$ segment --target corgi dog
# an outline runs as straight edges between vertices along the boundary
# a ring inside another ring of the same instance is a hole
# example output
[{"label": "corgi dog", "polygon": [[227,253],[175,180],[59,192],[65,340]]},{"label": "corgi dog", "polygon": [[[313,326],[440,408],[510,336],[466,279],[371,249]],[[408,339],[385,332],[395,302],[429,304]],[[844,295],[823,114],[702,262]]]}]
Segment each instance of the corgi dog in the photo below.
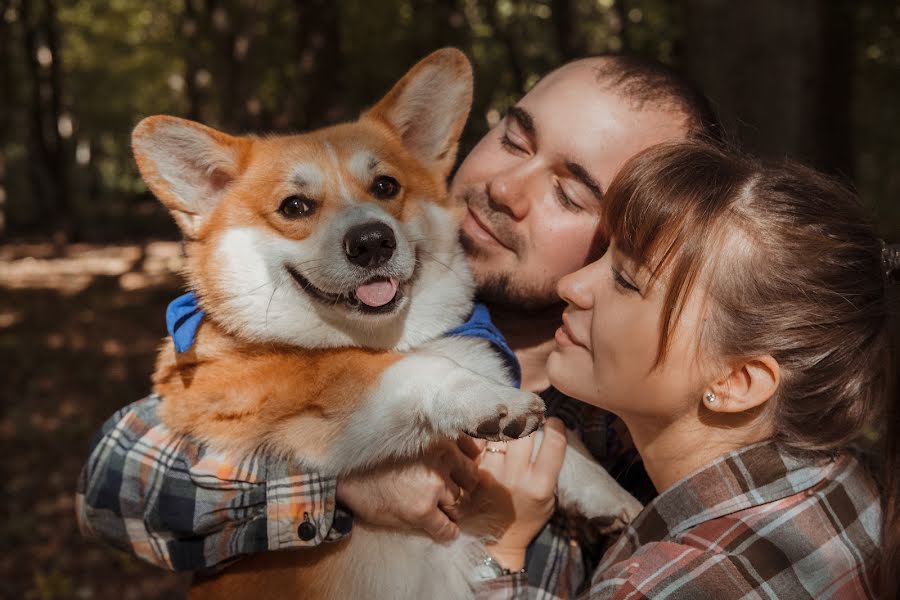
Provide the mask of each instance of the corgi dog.
[{"label": "corgi dog", "polygon": [[[414,459],[437,441],[464,433],[491,440],[514,439],[534,432],[543,421],[544,405],[538,396],[512,387],[506,364],[485,339],[442,335],[465,321],[472,309],[473,279],[457,238],[462,209],[449,203],[446,184],[471,103],[473,81],[470,63],[460,51],[445,48],[420,61],[375,105],[354,122],[292,136],[235,137],[190,121],[164,116],[146,118],[133,130],[133,153],[146,184],[172,214],[186,241],[186,277],[205,313],[191,349],[177,353],[170,339],[162,346],[153,379],[155,392],[162,396],[161,419],[171,429],[194,437],[237,460],[261,449],[297,462],[312,472],[337,477],[386,463]],[[490,525],[474,513],[455,542],[439,545],[422,534],[386,530],[357,523],[345,539],[311,549],[266,553],[246,558],[192,588],[192,598],[461,598],[473,595],[476,569]],[[572,438],[560,479],[559,502],[588,516],[629,521],[641,508]]]}]

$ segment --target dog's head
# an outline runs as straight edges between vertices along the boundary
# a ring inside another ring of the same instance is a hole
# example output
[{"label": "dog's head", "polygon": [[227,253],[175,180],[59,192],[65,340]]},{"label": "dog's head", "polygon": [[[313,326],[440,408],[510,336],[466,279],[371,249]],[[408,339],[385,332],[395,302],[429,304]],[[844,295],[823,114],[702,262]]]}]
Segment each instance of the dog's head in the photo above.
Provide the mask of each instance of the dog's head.
[{"label": "dog's head", "polygon": [[457,211],[447,203],[446,180],[455,160],[458,141],[471,105],[473,75],[468,60],[458,50],[444,49],[430,55],[412,68],[383,99],[354,122],[296,136],[234,137],[190,121],[164,116],[144,119],[133,132],[133,147],[139,169],[148,186],[169,209],[188,240],[188,279],[212,319],[243,339],[316,347],[355,345],[404,349],[442,333],[469,310],[472,280],[457,243]]}]

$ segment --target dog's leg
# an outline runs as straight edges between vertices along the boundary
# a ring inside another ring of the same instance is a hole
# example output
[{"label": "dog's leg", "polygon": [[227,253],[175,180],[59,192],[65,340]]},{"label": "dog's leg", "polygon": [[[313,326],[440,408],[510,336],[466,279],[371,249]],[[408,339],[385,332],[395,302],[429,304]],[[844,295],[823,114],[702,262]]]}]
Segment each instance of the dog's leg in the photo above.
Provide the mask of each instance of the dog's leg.
[{"label": "dog's leg", "polygon": [[507,385],[512,385],[512,374],[501,356],[486,339],[473,337],[451,336],[435,340],[420,347],[420,352],[445,357],[462,367],[500,384]]},{"label": "dog's leg", "polygon": [[[558,481],[557,494],[559,505],[563,510],[575,512],[591,519],[597,519],[604,525],[602,529],[607,532],[619,530],[636,517],[643,507],[636,499],[617,483],[613,477],[600,465],[596,462],[575,432],[567,429],[567,446],[566,453]],[[535,432],[534,458],[540,446],[543,435],[542,431]]]},{"label": "dog's leg", "polygon": [[543,419],[544,406],[542,400],[534,394],[496,383],[442,355],[423,351],[409,354],[384,372],[376,388],[347,420],[345,426],[335,433],[329,459],[343,471],[364,467],[387,459],[413,456],[430,446],[438,437],[455,437],[461,432],[492,440],[511,439],[526,435],[539,426]]}]

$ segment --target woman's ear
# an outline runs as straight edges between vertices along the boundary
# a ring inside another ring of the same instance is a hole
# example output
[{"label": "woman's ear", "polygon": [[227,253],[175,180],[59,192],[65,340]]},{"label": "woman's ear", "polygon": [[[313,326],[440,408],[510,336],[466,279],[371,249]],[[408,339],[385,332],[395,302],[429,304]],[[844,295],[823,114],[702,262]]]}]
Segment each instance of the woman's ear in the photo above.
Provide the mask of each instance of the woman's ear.
[{"label": "woman's ear", "polygon": [[715,396],[704,395],[704,405],[711,411],[723,413],[740,413],[761,406],[773,397],[780,384],[780,365],[770,354],[755,357],[733,364],[729,372],[711,385],[710,391]]}]

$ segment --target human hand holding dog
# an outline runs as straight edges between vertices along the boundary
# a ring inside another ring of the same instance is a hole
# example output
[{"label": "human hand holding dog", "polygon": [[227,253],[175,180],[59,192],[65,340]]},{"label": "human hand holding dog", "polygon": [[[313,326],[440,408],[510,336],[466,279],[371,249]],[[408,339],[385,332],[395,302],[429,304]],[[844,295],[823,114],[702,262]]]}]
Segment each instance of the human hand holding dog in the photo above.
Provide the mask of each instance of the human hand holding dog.
[{"label": "human hand holding dog", "polygon": [[478,469],[474,460],[481,450],[469,436],[462,435],[458,441],[442,440],[419,461],[392,465],[340,479],[337,486],[337,499],[351,510],[355,517],[369,524],[400,529],[422,529],[436,541],[443,542],[455,539],[459,533],[459,528],[454,521],[460,517],[460,499],[464,493],[471,493],[478,484]]},{"label": "human hand holding dog", "polygon": [[489,445],[498,451],[485,451],[480,458],[480,468],[487,473],[482,478],[482,493],[503,498],[494,504],[506,512],[512,509],[512,521],[495,543],[487,546],[487,551],[502,567],[515,571],[524,568],[526,548],[548,521],[555,508],[556,502],[555,492],[560,471],[565,457],[567,444],[565,426],[558,418],[550,418],[545,422],[543,440],[533,461],[535,435],[505,443],[505,451],[494,442]]}]

